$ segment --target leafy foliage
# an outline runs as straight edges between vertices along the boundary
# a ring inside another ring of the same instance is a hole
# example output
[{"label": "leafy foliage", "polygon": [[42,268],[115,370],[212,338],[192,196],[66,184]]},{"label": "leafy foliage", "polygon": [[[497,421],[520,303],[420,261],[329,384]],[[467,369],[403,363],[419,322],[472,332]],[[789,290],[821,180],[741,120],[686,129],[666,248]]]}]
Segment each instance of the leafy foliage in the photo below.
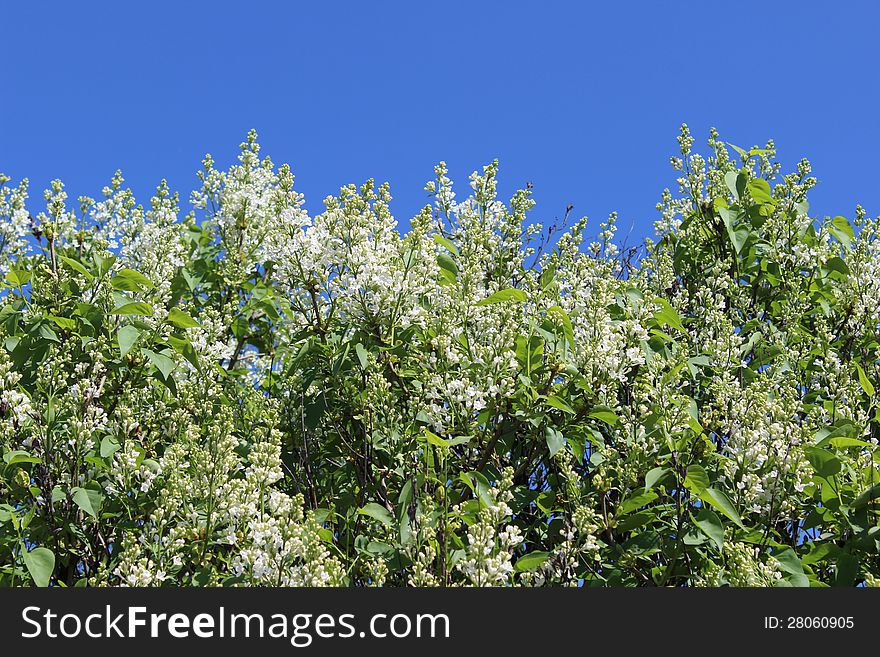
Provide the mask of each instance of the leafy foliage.
[{"label": "leafy foliage", "polygon": [[672,164],[680,173],[678,195],[664,190],[654,238],[636,250],[617,247],[613,214],[590,241],[586,221],[548,228],[529,221],[530,190],[520,190],[506,205],[496,198],[497,162],[472,175],[470,197],[458,203],[442,162],[426,189],[434,198],[401,235],[390,212],[388,186],[345,186],[317,217],[306,214],[289,169],[261,156],[252,132],[235,166],[220,172],[206,156],[191,213],[180,219],[177,198],[163,182],[145,210],[117,174],[98,201],[83,196],[72,210],[59,180],[46,193],[46,210],[33,218],[26,209],[27,185],[0,184],[0,578],[4,585],[365,585],[808,586],[876,584],[880,575],[877,381],[880,308],[880,225],[858,208],[854,220],[810,218],[806,194],[816,184],[806,160],[782,176],[772,148],[730,151],[713,131],[707,157],[692,151],[693,139],[684,126]]}]

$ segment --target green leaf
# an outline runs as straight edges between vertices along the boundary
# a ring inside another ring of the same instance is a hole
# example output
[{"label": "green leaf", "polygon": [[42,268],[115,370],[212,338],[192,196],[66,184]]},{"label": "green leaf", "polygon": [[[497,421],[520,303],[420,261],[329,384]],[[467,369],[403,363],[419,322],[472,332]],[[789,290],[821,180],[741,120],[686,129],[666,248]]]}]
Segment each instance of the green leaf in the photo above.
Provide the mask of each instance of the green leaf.
[{"label": "green leaf", "polygon": [[572,407],[556,395],[552,395],[546,398],[547,404],[566,413],[574,415],[575,411]]},{"label": "green leaf", "polygon": [[702,490],[697,493],[698,497],[711,505],[721,512],[741,528],[745,528],[739,515],[735,508],[727,496],[720,490],[709,487]]},{"label": "green leaf", "polygon": [[709,538],[715,543],[718,548],[719,552],[723,549],[724,531],[722,523],[719,517],[710,509],[704,507],[700,509],[694,521],[698,528]]},{"label": "green leaf", "polygon": [[147,458],[142,461],[141,465],[147,468],[152,472],[156,474],[160,473],[160,467],[159,463],[152,459]]},{"label": "green leaf", "polygon": [[750,212],[748,217],[752,220],[753,226],[758,227],[763,225],[765,219],[771,216],[775,210],[775,205],[772,203],[764,203],[758,207],[758,215],[761,219],[755,218],[754,214]]},{"label": "green leaf", "polygon": [[[515,351],[518,361],[525,367],[527,372],[539,365],[542,359],[542,354],[544,350],[545,341],[538,335],[534,335],[528,338],[522,335],[516,337],[515,347]],[[524,382],[526,386],[530,386],[527,377]]]},{"label": "green leaf", "polygon": [[174,362],[170,357],[162,353],[157,353],[144,347],[141,351],[145,354],[153,365],[161,372],[164,379],[167,379],[171,372],[175,368]]},{"label": "green leaf", "polygon": [[875,484],[860,494],[853,504],[853,508],[858,509],[869,504],[874,502],[876,500],[880,499],[880,484]]},{"label": "green leaf", "polygon": [[51,499],[54,505],[66,498],[66,493],[64,489],[60,486],[55,485],[51,492]]},{"label": "green leaf", "polygon": [[741,252],[744,246],[751,234],[751,232],[745,224],[735,225],[736,216],[734,212],[730,211],[720,211],[728,236],[737,254]]},{"label": "green leaf", "polygon": [[[187,361],[191,363],[196,370],[202,373],[202,363],[191,341],[185,337],[182,338],[170,335],[165,338],[165,342],[176,352],[184,357]],[[168,353],[168,349],[163,349],[163,353]]]},{"label": "green leaf", "polygon": [[76,327],[76,321],[69,318],[61,317],[51,315],[46,317],[54,322],[58,326],[63,329],[70,330],[74,330]]},{"label": "green leaf", "polygon": [[132,325],[126,325],[119,328],[117,335],[117,341],[119,348],[120,356],[124,358],[141,335],[141,331]]},{"label": "green leaf", "polygon": [[562,433],[555,429],[549,426],[545,428],[545,438],[550,454],[551,459],[564,445],[564,437]]},{"label": "green leaf", "polygon": [[836,278],[839,280],[845,280],[850,272],[849,268],[846,264],[843,259],[838,256],[834,256],[825,263],[825,268],[832,272],[839,274]]},{"label": "green leaf", "polygon": [[[438,233],[434,233],[433,239],[436,243],[442,246],[456,256],[460,255],[459,254],[459,250],[452,241]],[[457,267],[456,270],[457,273]]]},{"label": "green leaf", "polygon": [[829,227],[830,232],[845,246],[849,246],[855,237],[854,229],[848,220],[842,216],[837,216],[831,220]]},{"label": "green leaf", "polygon": [[765,180],[761,178],[756,178],[748,181],[748,189],[753,200],[760,204],[773,202],[771,190],[769,183]]},{"label": "green leaf", "polygon": [[556,318],[556,319],[562,326],[564,335],[572,349],[574,346],[574,335],[573,326],[569,315],[560,306],[552,306],[547,309],[547,314]]},{"label": "green leaf", "polygon": [[788,547],[780,552],[771,556],[777,561],[780,569],[793,576],[788,580],[795,586],[801,586],[805,587],[809,586],[809,582],[804,573],[802,563],[792,548]]},{"label": "green leaf", "polygon": [[613,410],[604,406],[597,406],[592,409],[588,415],[591,418],[597,419],[611,426],[615,426],[619,423],[619,418]]},{"label": "green leaf", "polygon": [[98,267],[98,275],[102,276],[109,272],[115,263],[116,261],[116,255],[110,255],[105,257],[98,253],[96,253],[92,256]]},{"label": "green leaf", "polygon": [[710,486],[710,481],[707,471],[701,466],[696,464],[688,466],[684,483],[685,487],[697,494]]},{"label": "green leaf", "polygon": [[150,304],[143,302],[129,302],[111,311],[109,314],[114,315],[131,315],[152,316],[154,313],[154,309]]},{"label": "green leaf", "polygon": [[621,532],[629,532],[657,519],[656,513],[652,509],[648,509],[638,512],[629,514],[617,523],[617,530]]},{"label": "green leaf", "polygon": [[78,487],[72,488],[73,494],[72,499],[83,511],[97,519],[103,500],[103,496],[100,491]]},{"label": "green leaf", "polygon": [[6,276],[6,280],[14,287],[22,287],[30,281],[31,277],[31,272],[23,270],[19,270],[11,269]]},{"label": "green leaf", "polygon": [[9,465],[12,465],[18,463],[40,463],[42,462],[40,458],[32,456],[29,452],[22,450],[12,450],[6,452],[3,456],[4,461]]},{"label": "green leaf", "polygon": [[50,549],[43,547],[37,547],[32,550],[23,554],[23,558],[26,566],[35,584],[39,587],[47,587],[53,573],[55,564],[55,555]]},{"label": "green leaf", "polygon": [[57,335],[47,323],[40,323],[37,332],[40,337],[46,340],[56,342],[60,342],[60,341]]},{"label": "green leaf", "polygon": [[135,291],[154,289],[155,285],[146,276],[132,269],[124,268],[119,270],[111,280],[111,286],[116,290],[136,292]]},{"label": "green leaf", "polygon": [[667,300],[661,298],[657,298],[653,301],[660,305],[662,309],[654,314],[655,321],[662,325],[667,325],[678,330],[683,333],[687,333],[679,314]]},{"label": "green leaf", "polygon": [[653,491],[642,491],[633,496],[628,498],[621,503],[618,510],[618,515],[622,516],[632,512],[650,503],[658,498],[658,494]]},{"label": "green leaf", "polygon": [[735,199],[739,200],[740,196],[740,191],[737,184],[737,180],[740,174],[735,171],[727,171],[724,176],[724,180],[726,185],[733,195]]},{"label": "green leaf", "polygon": [[[548,517],[554,513],[554,507],[557,497],[554,491],[549,490],[539,493],[534,499],[535,505]],[[488,501],[491,503],[491,496]]]},{"label": "green leaf", "polygon": [[360,509],[358,511],[359,514],[371,517],[377,520],[387,527],[393,527],[393,515],[383,506],[374,502],[370,502]]},{"label": "green leaf", "polygon": [[805,455],[815,471],[820,477],[827,479],[837,474],[841,469],[841,462],[837,457],[827,450],[817,447],[809,446],[804,448]]},{"label": "green leaf", "polygon": [[859,382],[864,392],[870,397],[874,397],[875,393],[875,389],[872,383],[869,379],[860,365],[856,364],[856,366]]},{"label": "green leaf", "polygon": [[819,543],[817,544],[813,544],[810,552],[802,557],[801,562],[808,565],[832,558],[838,553],[840,549],[837,545],[829,543]]},{"label": "green leaf", "polygon": [[856,438],[841,436],[836,437],[832,437],[828,440],[828,444],[839,448],[854,447],[869,448],[873,447],[871,443]]},{"label": "green leaf", "polygon": [[734,149],[744,160],[749,157],[746,151],[740,147],[737,146],[727,141],[727,145]]},{"label": "green leaf", "polygon": [[425,428],[425,437],[428,443],[444,449],[448,449],[449,445],[448,441],[438,436],[429,430]]},{"label": "green leaf", "polygon": [[[854,555],[847,552],[842,552],[837,555],[835,563],[835,575],[834,586],[841,587],[851,587],[859,573],[862,559]],[[804,584],[795,584],[798,585],[806,585]]]},{"label": "green leaf", "polygon": [[474,471],[472,472],[460,473],[459,480],[466,484],[470,489],[480,500],[484,504],[488,506],[494,503],[493,496],[490,494],[491,486],[487,478],[480,472]]},{"label": "green leaf", "polygon": [[853,437],[855,433],[854,427],[849,422],[845,422],[837,426],[821,428],[814,433],[814,446],[819,447],[827,446],[832,438],[843,437]]},{"label": "green leaf", "polygon": [[178,328],[186,329],[189,328],[195,328],[201,325],[187,313],[175,307],[170,310],[168,314],[168,321]]},{"label": "green leaf", "polygon": [[444,253],[442,253],[437,255],[437,262],[441,271],[441,275],[449,284],[453,284],[456,282],[458,274],[458,267],[452,257]]},{"label": "green leaf", "polygon": [[100,447],[100,455],[102,458],[106,458],[112,455],[121,448],[121,446],[117,438],[108,435],[102,439]]},{"label": "green leaf", "polygon": [[539,568],[548,560],[550,553],[541,551],[535,551],[521,557],[515,562],[514,567],[517,572],[525,572],[535,570]]},{"label": "green leaf", "polygon": [[645,478],[645,489],[649,490],[654,487],[657,483],[672,472],[669,468],[661,467],[657,467],[648,472]]},{"label": "green leaf", "polygon": [[511,301],[521,303],[527,301],[527,296],[524,291],[514,288],[508,288],[497,292],[482,300],[475,305],[480,306],[484,306]]},{"label": "green leaf", "polygon": [[355,350],[362,369],[366,369],[369,363],[367,349],[360,343],[355,344]]},{"label": "green leaf", "polygon": [[89,280],[94,279],[94,275],[85,268],[83,264],[76,260],[65,256],[59,256],[59,260],[60,260],[67,265],[72,269],[85,276]]}]

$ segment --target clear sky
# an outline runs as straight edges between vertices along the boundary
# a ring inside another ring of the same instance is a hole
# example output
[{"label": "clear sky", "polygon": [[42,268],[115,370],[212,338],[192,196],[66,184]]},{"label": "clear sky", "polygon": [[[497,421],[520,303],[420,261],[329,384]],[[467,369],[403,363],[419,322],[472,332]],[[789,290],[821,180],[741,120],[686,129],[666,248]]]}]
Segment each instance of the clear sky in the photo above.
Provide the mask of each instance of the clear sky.
[{"label": "clear sky", "polygon": [[205,151],[227,166],[250,127],[258,129],[264,153],[291,165],[311,211],[342,184],[371,178],[391,182],[395,216],[403,222],[427,201],[423,188],[438,160],[446,160],[463,195],[469,172],[498,157],[504,193],[532,181],[538,203],[534,217],[548,222],[562,215],[568,202],[595,227],[611,210],[619,210],[621,230],[638,239],[651,231],[661,190],[676,183],[667,158],[675,153],[678,125],[687,121],[702,144],[711,125],[727,140],[746,147],[773,138],[786,165],[808,156],[821,183],[812,196],[813,213],[851,216],[858,201],[873,215],[880,214],[877,156],[880,149],[880,49],[877,44],[880,2],[514,2],[260,2],[35,2],[4,3],[0,9],[0,171],[32,180],[33,209],[41,202],[40,192],[51,178],[62,177],[72,198],[85,193],[96,197],[118,167],[145,205],[151,191],[163,176],[187,200]]}]

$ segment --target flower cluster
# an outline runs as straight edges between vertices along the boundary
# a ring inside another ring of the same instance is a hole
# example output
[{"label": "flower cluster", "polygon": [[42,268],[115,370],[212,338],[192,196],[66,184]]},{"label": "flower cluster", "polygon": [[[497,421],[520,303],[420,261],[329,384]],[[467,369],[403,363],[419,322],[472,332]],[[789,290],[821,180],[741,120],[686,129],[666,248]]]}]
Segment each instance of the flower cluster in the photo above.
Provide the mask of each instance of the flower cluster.
[{"label": "flower cluster", "polygon": [[653,237],[634,249],[618,244],[615,213],[594,228],[586,217],[547,226],[535,221],[531,184],[505,201],[498,195],[498,162],[471,174],[466,194],[456,192],[443,162],[425,188],[432,201],[406,222],[395,219],[388,184],[345,185],[316,215],[307,212],[290,168],[263,156],[255,132],[248,133],[236,162],[224,171],[207,155],[188,209],[163,180],[148,203],[141,206],[118,171],[97,200],[83,195],[74,209],[60,180],[44,192],[45,209],[28,210],[28,182],[0,182],[0,584],[223,586],[646,586],[873,585],[878,581],[878,404],[880,365],[880,222],[858,207],[853,217],[812,218],[806,196],[817,183],[806,160],[784,175],[771,143],[743,150],[711,133],[704,153],[683,125],[672,163],[677,190],[663,190]]}]

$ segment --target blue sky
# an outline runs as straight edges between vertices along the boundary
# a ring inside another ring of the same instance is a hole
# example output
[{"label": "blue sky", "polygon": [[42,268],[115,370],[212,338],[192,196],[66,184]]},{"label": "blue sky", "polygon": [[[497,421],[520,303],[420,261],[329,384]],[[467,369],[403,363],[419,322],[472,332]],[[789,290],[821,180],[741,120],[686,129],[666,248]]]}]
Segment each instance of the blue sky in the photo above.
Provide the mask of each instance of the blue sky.
[{"label": "blue sky", "polygon": [[187,199],[203,154],[210,151],[220,165],[229,165],[249,127],[257,128],[263,148],[276,162],[289,162],[312,211],[342,184],[371,178],[391,182],[395,216],[403,222],[427,201],[423,188],[437,160],[446,160],[462,194],[468,172],[499,157],[503,193],[532,181],[538,204],[534,219],[551,222],[572,202],[575,216],[589,215],[593,229],[611,210],[619,210],[621,230],[637,240],[651,231],[661,190],[675,183],[668,159],[675,151],[678,125],[687,121],[702,144],[711,125],[727,140],[746,147],[774,138],[784,164],[808,156],[821,183],[812,196],[813,213],[850,216],[859,201],[872,214],[880,214],[877,156],[880,145],[878,54],[875,35],[880,16],[878,3],[758,2],[322,2],[152,2],[137,3],[6,3],[2,9],[2,80],[0,84],[0,172],[31,179],[33,208],[41,202],[40,191],[54,176],[64,179],[71,197],[97,194],[119,167],[144,204],[161,177]]}]

